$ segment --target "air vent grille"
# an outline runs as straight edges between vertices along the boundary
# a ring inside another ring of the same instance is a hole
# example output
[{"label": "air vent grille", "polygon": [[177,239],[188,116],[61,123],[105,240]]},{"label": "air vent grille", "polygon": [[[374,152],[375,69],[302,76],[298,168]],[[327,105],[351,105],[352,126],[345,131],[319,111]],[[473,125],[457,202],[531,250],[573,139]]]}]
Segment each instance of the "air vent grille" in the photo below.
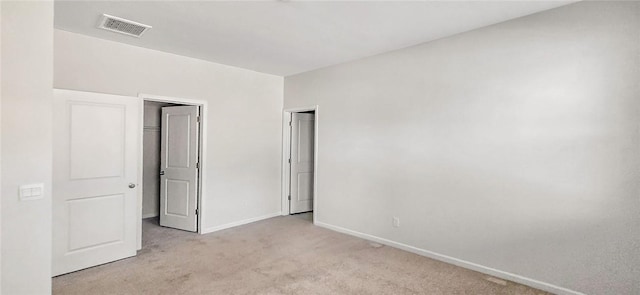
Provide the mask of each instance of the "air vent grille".
[{"label": "air vent grille", "polygon": [[99,24],[99,28],[135,37],[139,37],[152,27],[148,25],[143,24],[125,19],[104,14]]}]

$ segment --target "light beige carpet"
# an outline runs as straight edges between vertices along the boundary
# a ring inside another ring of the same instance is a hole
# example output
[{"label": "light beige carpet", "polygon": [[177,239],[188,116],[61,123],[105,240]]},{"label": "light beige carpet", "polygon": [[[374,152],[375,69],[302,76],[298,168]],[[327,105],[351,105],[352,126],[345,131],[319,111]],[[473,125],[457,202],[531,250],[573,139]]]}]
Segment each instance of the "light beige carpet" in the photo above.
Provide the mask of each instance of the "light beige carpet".
[{"label": "light beige carpet", "polygon": [[135,257],[53,278],[53,294],[60,294],[548,294],[541,291],[510,282],[504,286],[486,280],[486,275],[364,240],[313,226],[304,215],[274,218],[206,235],[201,235],[160,227],[154,219],[148,219],[143,222],[143,248]]}]

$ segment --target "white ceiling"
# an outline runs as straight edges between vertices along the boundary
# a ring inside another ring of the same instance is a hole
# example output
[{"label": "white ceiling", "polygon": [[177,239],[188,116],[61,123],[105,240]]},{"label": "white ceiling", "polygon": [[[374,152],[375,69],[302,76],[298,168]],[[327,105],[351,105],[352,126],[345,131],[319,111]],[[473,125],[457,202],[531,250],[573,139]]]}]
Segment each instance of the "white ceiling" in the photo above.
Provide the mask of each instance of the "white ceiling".
[{"label": "white ceiling", "polygon": [[[286,76],[356,59],[410,46],[447,36],[564,5],[576,1],[414,1],[410,2],[390,1],[319,2],[305,1],[271,1],[249,2],[244,1],[204,2],[166,1],[55,1],[55,28],[143,47],[282,76]],[[103,12],[120,17],[154,26],[139,39],[95,28]]]}]

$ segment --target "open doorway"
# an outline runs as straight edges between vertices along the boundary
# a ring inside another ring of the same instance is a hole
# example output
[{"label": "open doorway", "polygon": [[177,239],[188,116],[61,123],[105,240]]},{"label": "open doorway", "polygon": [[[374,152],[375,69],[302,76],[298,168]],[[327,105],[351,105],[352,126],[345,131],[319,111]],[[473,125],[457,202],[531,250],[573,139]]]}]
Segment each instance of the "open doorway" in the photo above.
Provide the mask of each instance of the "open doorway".
[{"label": "open doorway", "polygon": [[199,154],[200,106],[153,101],[144,101],[143,158],[143,191],[142,218],[158,218],[158,223],[162,226],[195,232],[197,231],[197,224],[199,184]]},{"label": "open doorway", "polygon": [[[149,223],[192,232],[200,232],[201,208],[201,197],[204,185],[201,180],[203,176],[204,148],[204,104],[185,100],[146,95],[140,95],[144,104],[143,118],[142,157],[143,191],[140,203],[140,218]],[[141,240],[138,247],[142,246]]]},{"label": "open doorway", "polygon": [[310,221],[314,221],[314,213],[317,209],[316,181],[317,137],[317,106],[305,109],[285,110],[284,117],[285,125],[283,129],[284,136],[283,147],[283,159],[285,160],[283,164],[283,203],[282,207],[283,215],[292,215]]}]

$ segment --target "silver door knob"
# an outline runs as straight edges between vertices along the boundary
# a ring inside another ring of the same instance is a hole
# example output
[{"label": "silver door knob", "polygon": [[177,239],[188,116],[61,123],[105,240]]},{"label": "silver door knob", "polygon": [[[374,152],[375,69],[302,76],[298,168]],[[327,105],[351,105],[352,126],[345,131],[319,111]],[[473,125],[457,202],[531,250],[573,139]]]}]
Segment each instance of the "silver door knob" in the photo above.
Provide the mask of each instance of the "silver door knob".
[{"label": "silver door knob", "polygon": [[133,189],[134,188],[137,186],[133,183],[130,183],[128,186],[128,187]]}]

